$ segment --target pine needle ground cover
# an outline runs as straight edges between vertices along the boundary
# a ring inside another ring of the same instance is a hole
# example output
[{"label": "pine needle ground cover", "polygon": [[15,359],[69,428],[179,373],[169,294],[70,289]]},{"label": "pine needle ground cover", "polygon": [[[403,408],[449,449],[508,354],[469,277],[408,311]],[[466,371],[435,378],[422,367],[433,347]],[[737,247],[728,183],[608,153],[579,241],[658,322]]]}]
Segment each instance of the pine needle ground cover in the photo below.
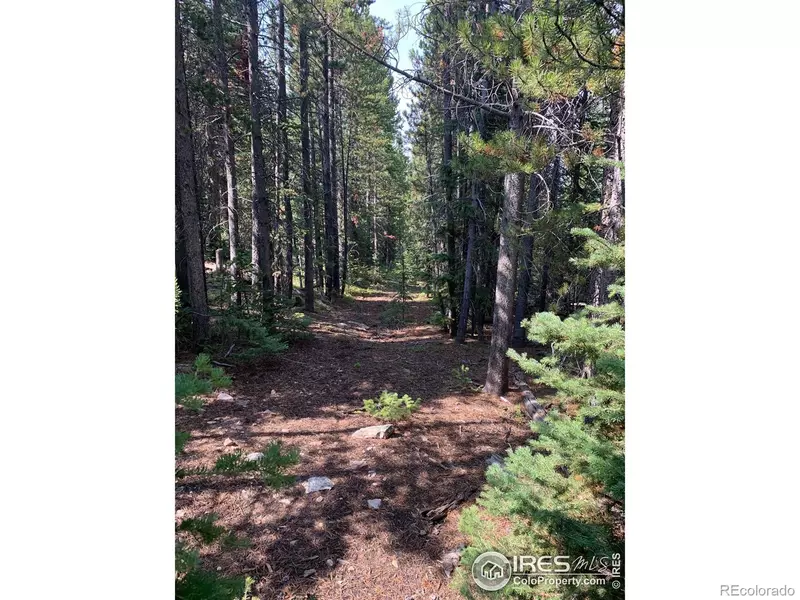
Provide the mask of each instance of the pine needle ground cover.
[{"label": "pine needle ground cover", "polygon": [[[513,414],[520,394],[509,393],[510,406],[472,390],[455,389],[452,373],[467,364],[471,373],[486,370],[486,347],[475,343],[455,345],[436,326],[425,323],[431,308],[424,295],[415,295],[408,303],[408,322],[402,327],[385,327],[380,318],[395,293],[373,291],[312,317],[313,339],[300,341],[273,358],[223,369],[234,381],[228,391],[237,402],[218,401],[213,393],[201,413],[177,409],[176,429],[190,433],[176,466],[187,471],[212,467],[221,455],[257,453],[273,440],[299,451],[299,463],[284,470],[296,483],[273,490],[258,473],[181,479],[176,482],[177,521],[214,513],[214,525],[250,542],[248,547],[222,547],[220,541],[197,548],[204,569],[228,578],[253,578],[252,594],[263,600],[282,598],[395,598],[438,596],[439,600],[457,600],[462,597],[440,565],[443,554],[468,542],[458,529],[459,515],[473,501],[485,481],[486,459],[510,446],[525,445],[531,430]],[[379,398],[384,390],[424,400],[409,420],[393,421],[396,434],[387,439],[361,440],[351,437],[353,431],[383,422],[363,412],[364,399]],[[306,495],[301,483],[311,476],[328,476],[335,486],[331,490]],[[380,509],[369,509],[367,499],[382,498]],[[192,360],[181,357],[190,369]]]}]

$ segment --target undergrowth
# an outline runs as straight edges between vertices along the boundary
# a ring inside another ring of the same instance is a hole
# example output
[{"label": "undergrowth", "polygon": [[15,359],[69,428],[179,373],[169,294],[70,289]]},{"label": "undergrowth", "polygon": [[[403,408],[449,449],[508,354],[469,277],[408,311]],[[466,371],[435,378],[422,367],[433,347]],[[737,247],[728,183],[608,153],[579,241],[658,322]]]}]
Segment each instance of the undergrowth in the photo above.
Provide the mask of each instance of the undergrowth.
[{"label": "undergrowth", "polygon": [[[247,547],[251,544],[247,538],[239,537],[216,523],[218,516],[212,512],[184,519],[175,526],[175,598],[182,600],[258,600],[250,594],[254,582],[253,578],[238,576],[230,577],[205,568],[200,557],[200,548],[214,545],[221,551]],[[266,485],[275,488],[290,484],[295,479],[285,474],[284,470],[298,462],[299,455],[296,450],[284,451],[278,441],[264,448],[257,460],[249,460],[238,451],[220,456],[212,468],[176,469],[176,479],[191,476],[219,476],[258,473]],[[189,438],[189,433],[176,431],[176,457],[182,453]]]},{"label": "undergrowth", "polygon": [[223,368],[213,366],[209,355],[202,353],[197,356],[193,366],[193,373],[176,373],[175,378],[175,400],[177,404],[191,410],[200,411],[204,405],[203,395],[208,394],[217,389],[230,387],[233,379],[226,375]]},{"label": "undergrowth", "polygon": [[368,399],[364,400],[364,408],[367,413],[381,420],[403,420],[409,418],[413,412],[417,411],[421,405],[421,399],[414,400],[408,395],[399,396],[396,392],[383,391],[377,399]]}]

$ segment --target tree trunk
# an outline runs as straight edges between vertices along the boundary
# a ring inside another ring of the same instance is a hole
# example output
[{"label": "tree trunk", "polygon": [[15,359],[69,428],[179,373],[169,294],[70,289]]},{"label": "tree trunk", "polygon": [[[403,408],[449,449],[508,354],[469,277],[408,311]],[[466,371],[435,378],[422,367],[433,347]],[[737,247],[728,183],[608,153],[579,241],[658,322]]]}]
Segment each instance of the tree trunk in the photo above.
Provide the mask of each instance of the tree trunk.
[{"label": "tree trunk", "polygon": [[181,302],[182,306],[188,306],[189,279],[187,261],[187,255],[183,229],[183,220],[181,212],[180,199],[180,182],[177,176],[178,172],[178,166],[176,160],[175,196],[176,200],[175,211],[175,266],[177,283],[181,293]]},{"label": "tree trunk", "polygon": [[[619,242],[619,234],[622,227],[623,217],[624,192],[622,174],[619,165],[605,167],[603,175],[603,195],[601,213],[601,234],[604,239],[613,243]],[[625,149],[624,82],[618,93],[613,96],[611,103],[611,114],[605,158],[624,164],[625,156]],[[604,268],[596,268],[592,276],[593,283],[592,304],[598,306],[608,302],[608,287],[614,280],[616,276],[614,272]]]},{"label": "tree trunk", "polygon": [[[549,196],[545,196],[538,210],[542,213],[559,207],[561,190],[561,156],[556,156],[551,163],[549,170],[549,181],[550,191]],[[542,270],[541,285],[538,306],[539,313],[547,311],[547,300],[548,290],[550,283],[550,266],[553,256],[553,249],[551,244],[546,244],[544,248]]]},{"label": "tree trunk", "polygon": [[338,276],[336,265],[337,261],[338,247],[336,240],[336,203],[335,192],[333,188],[336,178],[336,171],[334,162],[336,153],[331,135],[333,131],[331,115],[332,108],[333,92],[332,72],[330,66],[332,44],[330,34],[326,33],[324,41],[324,49],[322,61],[323,86],[321,136],[321,148],[323,172],[323,193],[325,244],[325,294],[329,300],[335,295],[334,288],[338,289],[336,280]]},{"label": "tree trunk", "polygon": [[456,336],[456,343],[464,343],[466,335],[467,321],[472,293],[473,266],[476,231],[475,219],[478,209],[477,193],[478,185],[473,179],[472,186],[472,193],[471,212],[468,219],[467,234],[467,245],[465,263],[464,284],[457,331]]},{"label": "tree trunk", "polygon": [[207,338],[209,329],[209,313],[207,301],[203,250],[196,184],[194,173],[194,162],[191,123],[185,75],[183,40],[180,15],[180,3],[176,0],[175,61],[176,85],[175,93],[176,121],[176,187],[183,228],[183,239],[186,257],[188,293],[192,316],[192,340],[199,345]]},{"label": "tree trunk", "polygon": [[336,127],[337,103],[335,70],[332,66],[335,60],[334,53],[335,49],[332,36],[328,34],[327,38],[329,61],[328,59],[329,124],[330,174],[331,188],[330,217],[327,216],[331,230],[332,250],[331,257],[333,261],[332,284],[332,294],[337,296],[341,287],[340,272],[340,250],[338,208],[340,201],[340,192],[338,183],[337,156],[337,136]]},{"label": "tree trunk", "polygon": [[285,13],[283,0],[277,0],[277,74],[278,84],[277,113],[279,144],[276,144],[280,155],[280,185],[279,190],[283,197],[286,240],[286,291],[288,298],[292,297],[294,270],[294,238],[291,196],[285,190],[289,176],[289,152],[287,122],[286,78],[285,43]]},{"label": "tree trunk", "polygon": [[527,310],[527,301],[531,278],[531,272],[533,259],[534,237],[530,229],[533,225],[534,218],[538,217],[540,186],[540,173],[531,174],[525,212],[522,219],[526,231],[522,239],[520,261],[520,270],[518,278],[517,294],[514,323],[514,332],[512,341],[513,345],[525,345],[526,335],[521,323]]},{"label": "tree trunk", "polygon": [[342,129],[341,141],[342,145],[342,190],[343,228],[344,240],[342,256],[341,291],[341,295],[344,296],[348,273],[349,248],[350,240],[350,230],[352,225],[350,220],[348,195],[349,193],[349,185],[350,157],[352,149],[353,132],[351,130],[348,141],[346,154],[345,151],[344,134]]},{"label": "tree trunk", "polygon": [[[488,394],[499,395],[506,392],[508,387],[508,359],[506,355],[513,330],[514,296],[516,285],[516,272],[519,241],[518,236],[518,220],[524,185],[524,174],[519,171],[505,174],[504,183],[504,199],[497,267],[497,279],[493,317],[493,323],[487,375],[483,391]],[[521,133],[521,109],[517,98],[515,97],[510,116],[510,129],[516,136]],[[517,95],[516,90],[512,90],[513,95]]]},{"label": "tree trunk", "polygon": [[241,305],[242,298],[238,283],[240,276],[237,258],[240,243],[238,217],[238,198],[235,156],[235,149],[231,129],[231,104],[229,88],[228,65],[223,36],[221,0],[213,0],[213,14],[216,57],[216,64],[222,94],[223,110],[222,126],[224,157],[227,191],[227,211],[229,258],[231,265],[231,276],[235,287],[234,300],[237,305]]},{"label": "tree trunk", "polygon": [[269,201],[266,188],[266,173],[263,154],[263,143],[261,127],[260,82],[258,62],[258,46],[259,26],[257,0],[247,0],[248,16],[247,30],[248,40],[248,60],[249,96],[251,123],[252,193],[252,262],[254,270],[253,282],[264,303],[272,289],[270,234],[270,218]]},{"label": "tree trunk", "polygon": [[[454,193],[454,185],[452,169],[453,136],[452,101],[452,94],[444,94],[443,105],[443,150],[442,173],[445,192],[446,230],[446,245],[448,272],[447,280],[449,315],[449,328],[451,336],[455,336],[457,332],[458,316],[458,303],[455,285],[457,275],[456,271],[455,242],[456,235],[455,230],[453,199]],[[445,51],[443,58],[442,83],[444,87],[451,88],[451,75],[449,55]],[[449,17],[449,4],[445,14]]]},{"label": "tree trunk", "polygon": [[317,287],[324,292],[325,276],[325,265],[324,244],[322,230],[324,218],[324,212],[320,205],[321,197],[319,191],[319,182],[320,178],[324,178],[324,169],[322,169],[322,177],[319,176],[320,173],[318,168],[317,151],[321,144],[322,131],[321,122],[321,112],[318,104],[315,119],[318,123],[319,127],[317,136],[311,136],[311,164],[313,188],[314,210],[314,228],[316,259],[316,271]]},{"label": "tree trunk", "polygon": [[314,312],[314,247],[313,243],[314,227],[312,200],[310,132],[309,127],[309,94],[308,83],[309,71],[308,60],[307,25],[303,22],[300,26],[299,37],[301,106],[300,111],[301,137],[303,208],[304,232],[304,309],[310,312]]}]

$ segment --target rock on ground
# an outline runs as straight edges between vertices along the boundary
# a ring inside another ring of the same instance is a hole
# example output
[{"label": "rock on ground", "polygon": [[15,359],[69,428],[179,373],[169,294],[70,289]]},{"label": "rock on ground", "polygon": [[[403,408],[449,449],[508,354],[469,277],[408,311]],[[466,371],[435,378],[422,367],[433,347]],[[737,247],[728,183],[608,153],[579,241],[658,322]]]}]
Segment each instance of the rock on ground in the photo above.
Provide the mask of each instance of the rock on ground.
[{"label": "rock on ground", "polygon": [[384,439],[390,437],[394,432],[394,426],[390,424],[385,425],[379,425],[367,427],[359,429],[352,434],[352,437],[363,438],[375,438]]},{"label": "rock on ground", "polygon": [[319,491],[331,489],[334,484],[329,478],[322,476],[314,476],[303,482],[302,484],[307,494]]}]

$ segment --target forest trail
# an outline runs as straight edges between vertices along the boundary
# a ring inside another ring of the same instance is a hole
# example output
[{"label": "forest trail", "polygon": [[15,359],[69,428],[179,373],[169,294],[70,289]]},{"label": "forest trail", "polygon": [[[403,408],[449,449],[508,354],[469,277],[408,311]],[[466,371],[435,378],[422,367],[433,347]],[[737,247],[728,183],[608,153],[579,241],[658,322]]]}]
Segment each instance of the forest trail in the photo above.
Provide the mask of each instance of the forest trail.
[{"label": "forest trail", "polygon": [[[300,461],[290,472],[298,478],[294,486],[276,491],[250,476],[183,480],[177,489],[176,508],[179,519],[215,512],[221,524],[252,541],[250,548],[219,552],[213,547],[202,552],[204,563],[221,573],[249,575],[256,580],[255,592],[262,600],[282,598],[454,600],[461,597],[450,587],[440,559],[466,540],[456,529],[460,510],[472,503],[484,480],[487,457],[524,443],[531,433],[516,408],[520,396],[513,390],[507,397],[511,405],[469,389],[454,373],[464,364],[475,383],[485,375],[489,346],[473,341],[460,346],[435,326],[424,324],[432,309],[420,293],[407,302],[407,323],[400,327],[386,327],[380,319],[392,300],[390,293],[372,292],[368,295],[343,299],[313,315],[313,339],[294,343],[287,353],[240,368],[229,369],[235,380],[229,392],[235,401],[212,400],[200,415],[178,410],[177,428],[192,435],[178,466],[210,466],[221,453],[237,449],[254,453],[275,439],[300,451]],[[381,423],[376,419],[359,411],[364,399],[377,397],[383,389],[422,398],[422,408],[407,421],[395,423],[395,435],[388,439],[359,439],[350,436],[358,428]],[[325,476],[333,480],[333,489],[306,495],[301,482],[312,476]],[[447,505],[439,520],[427,518],[428,511]],[[381,508],[369,509],[367,499],[381,498]]]}]

